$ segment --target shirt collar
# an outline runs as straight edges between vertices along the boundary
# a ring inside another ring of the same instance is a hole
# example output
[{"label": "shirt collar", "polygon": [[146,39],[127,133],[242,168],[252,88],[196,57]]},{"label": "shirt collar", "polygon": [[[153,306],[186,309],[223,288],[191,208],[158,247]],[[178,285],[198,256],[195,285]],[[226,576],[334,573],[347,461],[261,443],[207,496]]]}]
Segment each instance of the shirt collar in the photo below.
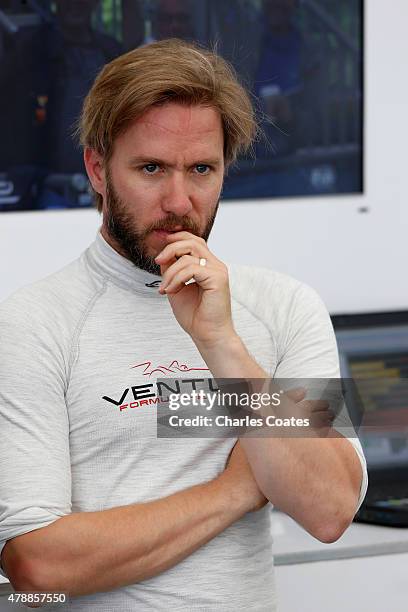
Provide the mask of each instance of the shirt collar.
[{"label": "shirt collar", "polygon": [[139,268],[128,259],[119,254],[103,237],[99,229],[95,240],[85,252],[86,257],[89,264],[94,270],[115,284],[140,292],[161,298],[166,297],[158,293],[158,286],[161,281],[161,277],[147,272]]}]

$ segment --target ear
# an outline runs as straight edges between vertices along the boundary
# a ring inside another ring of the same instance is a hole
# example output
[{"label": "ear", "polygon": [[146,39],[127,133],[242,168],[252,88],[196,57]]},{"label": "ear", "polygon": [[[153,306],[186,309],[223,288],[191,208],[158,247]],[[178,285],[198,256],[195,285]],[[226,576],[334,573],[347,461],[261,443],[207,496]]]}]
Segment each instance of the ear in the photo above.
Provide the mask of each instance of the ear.
[{"label": "ear", "polygon": [[106,183],[105,178],[105,171],[102,156],[93,149],[85,147],[84,152],[84,162],[87,173],[92,186],[95,192],[99,194],[103,197],[105,196]]}]

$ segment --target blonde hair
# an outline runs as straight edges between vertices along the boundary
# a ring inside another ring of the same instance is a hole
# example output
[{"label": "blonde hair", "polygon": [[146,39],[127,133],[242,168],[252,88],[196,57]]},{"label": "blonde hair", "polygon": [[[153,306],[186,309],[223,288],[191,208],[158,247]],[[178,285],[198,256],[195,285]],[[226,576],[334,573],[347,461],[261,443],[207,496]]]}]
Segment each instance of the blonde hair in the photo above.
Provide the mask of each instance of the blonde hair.
[{"label": "blonde hair", "polygon": [[[172,101],[184,104],[212,106],[219,111],[224,131],[224,159],[226,168],[242,153],[249,149],[258,130],[253,108],[248,93],[239,82],[233,67],[216,53],[192,43],[177,39],[167,39],[135,49],[114,59],[101,70],[85,100],[76,130],[82,146],[91,148],[103,157],[104,163],[108,163],[112,154],[115,139],[123,133],[132,122],[144,114],[150,107]],[[102,211],[102,196],[95,194],[97,210]]]}]

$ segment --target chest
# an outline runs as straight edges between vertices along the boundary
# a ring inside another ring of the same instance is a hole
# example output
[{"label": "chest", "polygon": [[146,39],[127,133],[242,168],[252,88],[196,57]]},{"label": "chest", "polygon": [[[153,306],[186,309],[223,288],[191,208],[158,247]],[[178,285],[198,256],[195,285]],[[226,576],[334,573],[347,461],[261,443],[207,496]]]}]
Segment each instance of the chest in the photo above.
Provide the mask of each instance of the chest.
[{"label": "chest", "polygon": [[[113,307],[105,308],[101,306],[88,317],[79,337],[66,396],[66,400],[70,423],[70,433],[74,436],[86,436],[89,432],[102,427],[105,431],[120,428],[132,430],[139,439],[156,437],[157,413],[160,408],[161,398],[171,393],[184,393],[207,388],[212,375],[191,338],[180,327],[167,304],[124,304],[119,302]],[[235,329],[256,361],[269,373],[276,367],[276,351],[273,339],[264,324],[239,304],[233,304],[233,317]]]}]

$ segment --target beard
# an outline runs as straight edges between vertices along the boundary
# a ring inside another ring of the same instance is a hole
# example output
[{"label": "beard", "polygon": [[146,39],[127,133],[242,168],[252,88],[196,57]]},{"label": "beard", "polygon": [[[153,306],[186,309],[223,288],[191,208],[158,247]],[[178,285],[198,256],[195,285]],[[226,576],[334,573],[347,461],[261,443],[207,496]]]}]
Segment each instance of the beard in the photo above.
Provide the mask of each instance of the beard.
[{"label": "beard", "polygon": [[146,239],[153,230],[165,230],[170,231],[181,225],[183,229],[207,241],[213,226],[219,205],[218,201],[202,232],[197,224],[187,216],[180,217],[170,212],[163,219],[152,224],[142,230],[136,230],[134,216],[126,211],[126,205],[119,197],[114,187],[109,167],[106,168],[106,196],[107,200],[106,213],[106,226],[108,234],[120,248],[121,254],[131,261],[135,266],[149,273],[160,276],[161,272],[160,267],[154,260],[155,255],[149,255]]}]

